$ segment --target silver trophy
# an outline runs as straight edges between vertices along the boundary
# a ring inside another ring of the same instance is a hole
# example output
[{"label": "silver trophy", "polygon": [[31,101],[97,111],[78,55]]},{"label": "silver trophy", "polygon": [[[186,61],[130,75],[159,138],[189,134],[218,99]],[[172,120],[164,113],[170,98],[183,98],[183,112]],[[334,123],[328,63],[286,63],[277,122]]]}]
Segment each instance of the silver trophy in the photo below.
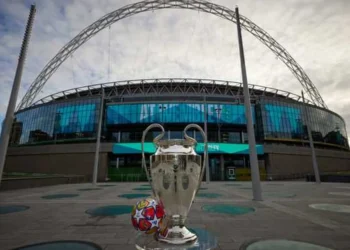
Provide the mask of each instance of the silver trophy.
[{"label": "silver trophy", "polygon": [[[154,195],[163,206],[168,220],[167,227],[167,234],[157,234],[158,241],[174,244],[183,244],[196,241],[197,237],[194,233],[190,232],[185,226],[186,219],[194,199],[200,187],[204,172],[204,165],[206,161],[208,151],[207,142],[207,138],[201,127],[195,124],[187,125],[184,130],[184,135],[185,139],[179,139],[161,140],[165,132],[163,126],[159,124],[152,124],[143,132],[142,141],[142,165],[146,172],[147,178],[151,185]],[[146,161],[144,151],[144,142],[147,132],[154,128],[159,128],[162,130],[161,134],[155,137],[153,141],[157,149],[155,154],[150,157],[150,166],[146,167]],[[197,155],[194,149],[197,142],[195,139],[187,135],[187,130],[192,128],[198,129],[201,133],[204,141],[204,154],[203,165],[201,160],[201,156]]]}]

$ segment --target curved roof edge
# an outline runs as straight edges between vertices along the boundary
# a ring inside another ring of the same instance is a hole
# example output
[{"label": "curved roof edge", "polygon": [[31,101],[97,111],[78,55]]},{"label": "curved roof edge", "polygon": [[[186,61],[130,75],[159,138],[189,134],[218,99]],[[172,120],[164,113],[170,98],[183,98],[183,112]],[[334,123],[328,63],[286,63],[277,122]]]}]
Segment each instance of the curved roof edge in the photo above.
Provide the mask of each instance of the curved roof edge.
[{"label": "curved roof edge", "polygon": [[[104,88],[121,88],[125,87],[126,91],[122,92],[128,95],[133,95],[133,93],[130,93],[130,87],[139,85],[143,87],[139,89],[144,91],[144,85],[171,84],[187,84],[192,85],[194,84],[206,86],[210,85],[213,87],[226,87],[227,89],[234,88],[243,88],[243,84],[239,82],[223,80],[204,79],[186,78],[157,78],[153,79],[146,79],[124,80],[112,82],[102,83],[73,88],[52,94],[40,99],[32,104],[29,108],[42,104],[46,103],[53,102],[58,99],[65,99],[80,98],[90,96],[100,96],[102,91],[95,91]],[[281,98],[290,99],[298,102],[302,102],[302,97],[287,91],[281,90],[275,88],[252,84],[248,84],[249,90],[260,92],[263,97],[266,93],[267,94]],[[198,92],[199,95],[205,93],[210,95],[213,88],[209,89],[211,90],[203,89],[206,92]],[[314,105],[309,99],[305,99],[306,104]],[[86,91],[86,95],[81,95],[79,94]],[[143,94],[147,94],[146,90]],[[119,91],[114,93],[121,92]]]}]

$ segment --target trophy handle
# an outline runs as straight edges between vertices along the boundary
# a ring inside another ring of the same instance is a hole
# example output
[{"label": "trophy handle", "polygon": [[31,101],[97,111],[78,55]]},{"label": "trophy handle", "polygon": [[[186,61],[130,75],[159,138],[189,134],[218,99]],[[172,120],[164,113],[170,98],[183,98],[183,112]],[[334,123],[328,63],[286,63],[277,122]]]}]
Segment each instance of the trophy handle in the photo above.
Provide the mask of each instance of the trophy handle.
[{"label": "trophy handle", "polygon": [[207,137],[205,133],[201,127],[199,125],[195,124],[190,124],[186,126],[184,130],[184,137],[189,140],[196,142],[197,141],[193,138],[187,135],[187,130],[191,128],[195,128],[200,131],[200,132],[202,135],[204,143],[204,152],[203,163],[201,169],[200,177],[200,181],[199,181],[196,193],[196,195],[200,187],[203,177],[205,171],[205,167],[207,163],[208,151],[208,146]]},{"label": "trophy handle", "polygon": [[165,132],[164,127],[160,124],[155,123],[150,125],[143,131],[143,133],[141,142],[142,158],[142,168],[144,168],[145,169],[148,182],[151,184],[150,174],[148,171],[146,164],[146,162],[144,150],[144,144],[145,138],[147,134],[149,131],[150,130],[154,128],[160,128],[161,130],[161,134],[157,136],[153,139],[154,144],[155,143],[161,139],[164,136]]}]

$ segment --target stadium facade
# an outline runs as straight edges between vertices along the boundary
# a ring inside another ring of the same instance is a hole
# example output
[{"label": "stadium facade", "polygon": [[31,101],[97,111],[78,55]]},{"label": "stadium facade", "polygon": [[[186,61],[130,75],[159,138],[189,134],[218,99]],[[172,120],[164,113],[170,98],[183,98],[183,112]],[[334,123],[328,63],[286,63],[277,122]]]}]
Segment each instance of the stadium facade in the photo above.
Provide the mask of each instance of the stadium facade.
[{"label": "stadium facade", "polygon": [[[196,79],[147,79],[115,82],[93,85],[67,90],[48,96],[17,112],[10,139],[10,146],[6,162],[5,172],[26,172],[85,175],[91,179],[100,117],[102,114],[102,129],[98,176],[99,181],[110,180],[132,181],[143,180],[145,176],[141,168],[141,140],[142,132],[150,123],[159,123],[165,126],[166,137],[170,139],[183,137],[183,128],[191,122],[203,126],[207,120],[209,147],[209,157],[210,175],[212,180],[250,180],[250,168],[243,91],[241,83],[227,81]],[[252,114],[256,137],[259,166],[262,179],[282,179],[301,177],[312,172],[312,163],[307,131],[307,123],[310,127],[316,150],[318,164],[321,172],[349,171],[350,155],[345,123],[342,117],[327,109],[315,105],[307,99],[304,105],[300,96],[282,90],[256,85],[249,85],[252,105]],[[145,150],[151,155],[155,150],[152,140],[160,131],[155,130],[148,136]],[[198,140],[197,152],[203,153],[202,137],[198,132],[190,131],[190,135]]]}]

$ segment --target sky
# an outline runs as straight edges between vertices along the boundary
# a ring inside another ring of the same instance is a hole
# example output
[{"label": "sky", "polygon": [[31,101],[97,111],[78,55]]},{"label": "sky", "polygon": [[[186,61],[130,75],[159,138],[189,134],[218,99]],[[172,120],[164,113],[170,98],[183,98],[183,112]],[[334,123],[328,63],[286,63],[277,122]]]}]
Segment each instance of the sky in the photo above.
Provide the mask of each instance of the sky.
[{"label": "sky", "polygon": [[[241,81],[241,76],[236,26],[231,22],[210,14],[189,10],[171,10],[167,9],[138,14],[119,21],[101,31],[85,43],[70,57],[66,60],[48,81],[36,99],[70,88],[112,81],[146,78],[202,78]],[[329,109],[341,115],[346,120],[348,135],[350,134],[350,91],[348,84],[350,77],[350,1],[346,0],[236,0],[212,0],[211,2],[233,9],[238,4],[241,13],[267,32],[286,49],[305,71],[319,91]],[[18,97],[19,103],[31,84],[50,59],[54,57],[60,49],[86,27],[105,15],[126,5],[139,1],[91,0],[35,0],[37,10]],[[16,69],[18,57],[29,12],[30,4],[34,1],[10,0],[0,0],[0,121],[4,117]],[[243,38],[249,83],[282,89],[299,95],[302,89],[301,85],[284,64],[264,45],[248,32],[243,30]]]}]

